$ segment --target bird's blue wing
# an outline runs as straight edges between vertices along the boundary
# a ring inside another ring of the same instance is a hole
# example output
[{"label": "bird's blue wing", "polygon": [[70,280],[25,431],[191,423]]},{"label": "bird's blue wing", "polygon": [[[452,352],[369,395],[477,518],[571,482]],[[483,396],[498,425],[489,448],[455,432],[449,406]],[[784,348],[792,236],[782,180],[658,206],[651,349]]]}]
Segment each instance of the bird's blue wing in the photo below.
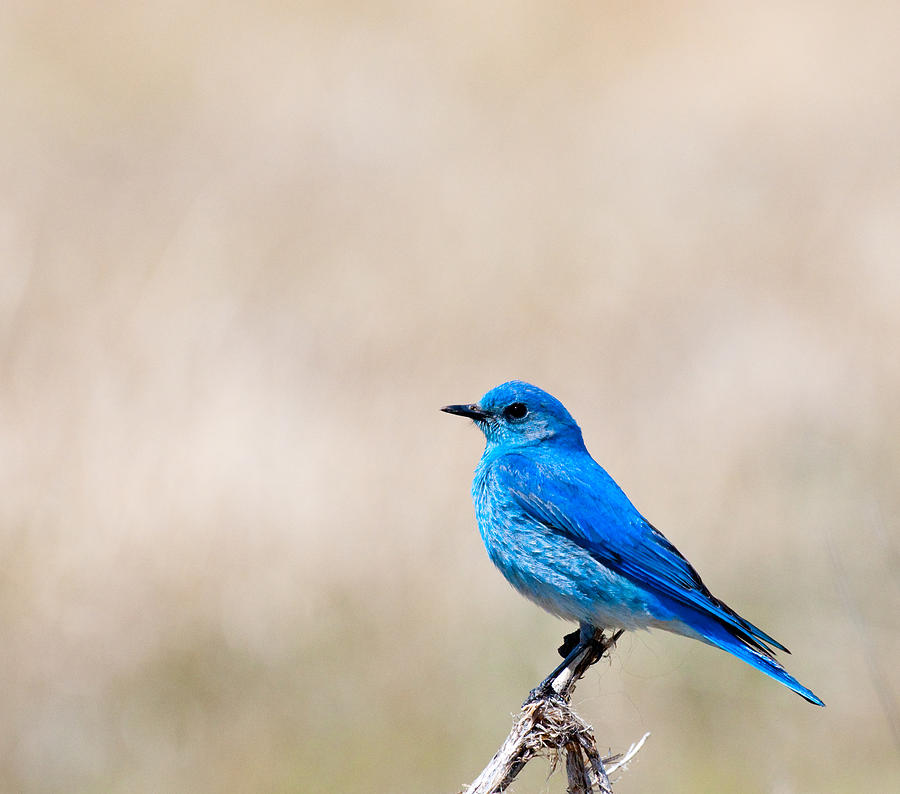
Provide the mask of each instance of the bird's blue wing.
[{"label": "bird's blue wing", "polygon": [[608,474],[590,458],[557,460],[552,458],[537,461],[528,456],[513,452],[496,461],[493,473],[498,485],[513,497],[527,515],[564,536],[587,551],[606,567],[680,607],[690,626],[692,613],[703,624],[711,620],[736,638],[766,655],[772,652],[766,645],[788,652],[786,648],[712,595],[688,561],[659,531],[643,518]]}]

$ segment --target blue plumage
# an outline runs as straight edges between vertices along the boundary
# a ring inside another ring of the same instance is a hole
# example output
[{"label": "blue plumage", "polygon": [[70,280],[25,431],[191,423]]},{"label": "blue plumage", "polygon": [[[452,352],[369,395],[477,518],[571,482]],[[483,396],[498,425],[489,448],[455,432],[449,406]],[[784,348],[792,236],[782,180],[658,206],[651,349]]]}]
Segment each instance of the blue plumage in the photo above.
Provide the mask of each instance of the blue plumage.
[{"label": "blue plumage", "polygon": [[692,566],[664,536],[639,513],[621,489],[586,450],[580,428],[562,404],[549,394],[525,382],[513,381],[492,389],[476,404],[448,406],[442,410],[472,418],[485,435],[487,445],[476,470],[472,491],[478,524],[490,558],[515,588],[555,615],[579,621],[583,627],[637,629],[654,627],[695,638],[727,651],[791,688],[813,704],[825,705],[815,694],[791,677],[773,656],[772,649],[788,650],[710,593]]}]

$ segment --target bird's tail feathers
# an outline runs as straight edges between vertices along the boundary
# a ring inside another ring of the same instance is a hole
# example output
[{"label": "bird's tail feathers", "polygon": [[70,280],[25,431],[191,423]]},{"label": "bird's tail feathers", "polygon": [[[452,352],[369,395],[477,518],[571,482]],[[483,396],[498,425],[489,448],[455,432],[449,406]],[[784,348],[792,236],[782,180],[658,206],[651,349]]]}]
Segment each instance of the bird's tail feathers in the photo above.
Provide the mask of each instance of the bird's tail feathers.
[{"label": "bird's tail feathers", "polygon": [[809,689],[792,677],[767,649],[757,642],[749,642],[744,638],[735,634],[730,626],[720,624],[712,618],[705,616],[699,620],[695,612],[688,625],[690,634],[707,643],[728,652],[781,683],[811,703],[824,707],[824,702]]}]

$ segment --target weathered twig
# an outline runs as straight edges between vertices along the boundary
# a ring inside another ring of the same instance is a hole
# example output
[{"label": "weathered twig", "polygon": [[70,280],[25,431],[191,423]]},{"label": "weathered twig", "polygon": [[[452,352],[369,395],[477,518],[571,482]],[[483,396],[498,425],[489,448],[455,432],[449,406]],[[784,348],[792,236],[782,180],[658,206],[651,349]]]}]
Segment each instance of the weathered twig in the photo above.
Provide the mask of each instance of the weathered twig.
[{"label": "weathered twig", "polygon": [[550,758],[552,770],[565,753],[569,794],[613,794],[608,775],[612,772],[624,768],[640,749],[649,734],[631,746],[624,755],[615,755],[601,759],[591,727],[574,712],[569,704],[575,685],[591,665],[600,659],[615,643],[622,632],[618,631],[606,638],[599,630],[588,636],[582,634],[578,643],[562,664],[531,693],[506,740],[476,780],[464,790],[465,794],[498,794],[508,787],[528,761],[540,754]]}]

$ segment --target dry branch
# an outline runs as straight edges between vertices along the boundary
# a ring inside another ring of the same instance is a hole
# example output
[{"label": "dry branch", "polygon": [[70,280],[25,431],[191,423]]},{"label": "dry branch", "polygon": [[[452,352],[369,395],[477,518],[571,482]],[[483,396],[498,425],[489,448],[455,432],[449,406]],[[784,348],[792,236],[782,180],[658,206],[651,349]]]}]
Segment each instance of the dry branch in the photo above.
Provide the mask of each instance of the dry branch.
[{"label": "dry branch", "polygon": [[539,755],[549,757],[552,771],[565,754],[569,794],[613,794],[608,774],[625,767],[640,749],[649,734],[630,747],[626,754],[600,758],[592,728],[575,713],[569,704],[575,685],[589,667],[605,655],[623,632],[619,631],[607,637],[597,630],[590,638],[582,636],[579,643],[562,664],[530,694],[506,740],[485,768],[472,784],[464,789],[465,794],[498,794],[508,787],[528,761]]}]

